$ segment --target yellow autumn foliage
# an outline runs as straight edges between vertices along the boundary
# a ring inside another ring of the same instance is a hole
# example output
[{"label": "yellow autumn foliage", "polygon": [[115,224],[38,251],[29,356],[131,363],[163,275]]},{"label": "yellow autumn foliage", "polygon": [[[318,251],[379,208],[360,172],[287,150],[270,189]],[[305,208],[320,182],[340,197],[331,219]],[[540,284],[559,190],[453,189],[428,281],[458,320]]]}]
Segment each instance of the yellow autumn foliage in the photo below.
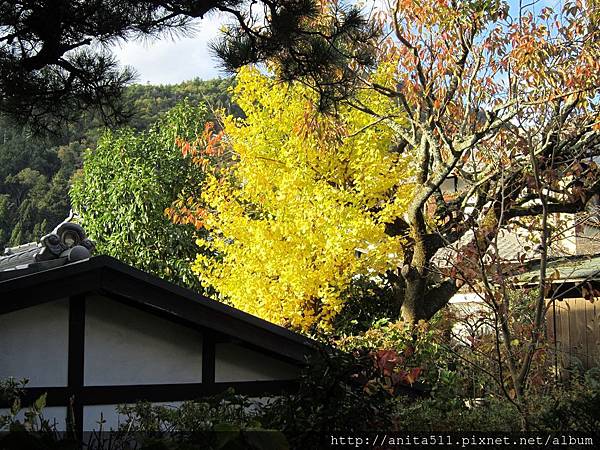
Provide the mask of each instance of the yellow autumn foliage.
[{"label": "yellow autumn foliage", "polygon": [[[393,151],[393,132],[383,123],[374,123],[370,116],[353,108],[341,108],[336,116],[322,114],[317,111],[315,94],[303,86],[278,83],[254,69],[246,68],[239,72],[233,97],[247,115],[245,119],[223,118],[224,141],[232,154],[230,164],[216,166],[205,182],[201,201],[205,209],[202,220],[210,236],[198,242],[206,250],[196,258],[193,268],[203,283],[215,289],[224,300],[247,312],[278,324],[305,331],[330,328],[331,321],[344,305],[341,295],[355,275],[382,273],[397,266],[401,256],[402,236],[392,237],[385,234],[385,223],[403,214],[411,197],[413,186],[410,154],[399,154]],[[362,103],[382,113],[393,115],[395,108],[392,100],[371,93],[358,98]],[[377,75],[384,84],[386,79],[384,64]]]}]

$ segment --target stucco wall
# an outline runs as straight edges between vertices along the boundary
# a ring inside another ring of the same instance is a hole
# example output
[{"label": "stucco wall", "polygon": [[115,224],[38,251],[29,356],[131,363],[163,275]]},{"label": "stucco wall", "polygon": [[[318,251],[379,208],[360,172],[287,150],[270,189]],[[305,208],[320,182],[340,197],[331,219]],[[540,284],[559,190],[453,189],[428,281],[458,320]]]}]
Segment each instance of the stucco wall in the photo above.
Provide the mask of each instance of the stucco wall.
[{"label": "stucco wall", "polygon": [[84,380],[85,385],[154,384],[169,383],[196,383],[202,381],[202,336],[198,332],[100,296],[87,298],[86,311]]},{"label": "stucco wall", "polygon": [[[202,333],[104,297],[96,295],[86,298],[84,377],[84,385],[91,386],[134,384],[197,383],[202,382]],[[13,377],[30,379],[29,387],[67,386],[68,365],[68,339],[69,311],[67,298],[0,316],[0,378]],[[215,345],[215,382],[235,382],[297,379],[300,368],[237,344],[219,343]],[[115,411],[115,405],[89,405],[84,407],[84,430],[97,429],[101,414],[106,422],[103,429],[116,429],[121,419]],[[66,407],[52,407],[45,410],[46,417],[56,421],[58,430],[65,430]],[[181,402],[169,402],[175,406]]]},{"label": "stucco wall", "polygon": [[68,369],[68,324],[69,318],[68,301],[64,299],[5,314],[0,315],[0,379],[11,377],[29,379],[28,387],[55,386],[66,386]]},{"label": "stucco wall", "polygon": [[216,344],[215,381],[220,382],[232,382],[278,380],[295,379],[299,377],[299,369],[293,365],[287,364],[265,355],[234,344]]}]

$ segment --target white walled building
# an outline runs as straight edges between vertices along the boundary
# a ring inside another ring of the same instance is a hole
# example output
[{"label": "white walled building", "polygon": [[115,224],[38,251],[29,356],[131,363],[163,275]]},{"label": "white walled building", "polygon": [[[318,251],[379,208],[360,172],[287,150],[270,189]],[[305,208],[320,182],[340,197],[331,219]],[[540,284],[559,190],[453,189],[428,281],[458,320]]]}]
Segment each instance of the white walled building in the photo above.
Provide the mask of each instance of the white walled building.
[{"label": "white walled building", "polygon": [[196,399],[234,388],[236,393],[262,397],[294,389],[307,356],[313,351],[313,343],[302,336],[133,268],[107,256],[90,257],[90,245],[80,227],[72,225],[55,230],[53,258],[48,256],[50,244],[32,245],[10,250],[7,256],[0,258],[0,378],[29,378],[25,395],[25,405],[47,392],[46,418],[55,419],[60,430],[66,422],[68,404],[72,404],[74,421],[80,431],[94,429],[101,412],[109,425],[116,425],[115,406],[143,400],[170,403]]}]

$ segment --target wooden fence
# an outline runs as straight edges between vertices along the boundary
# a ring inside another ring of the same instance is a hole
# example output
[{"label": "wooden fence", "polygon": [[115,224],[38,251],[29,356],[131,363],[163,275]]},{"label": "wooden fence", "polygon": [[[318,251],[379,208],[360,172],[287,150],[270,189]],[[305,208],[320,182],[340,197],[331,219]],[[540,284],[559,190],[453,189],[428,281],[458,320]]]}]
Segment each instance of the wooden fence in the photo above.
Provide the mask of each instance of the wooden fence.
[{"label": "wooden fence", "polygon": [[600,301],[591,302],[582,298],[569,298],[554,301],[554,305],[550,304],[547,315],[547,330],[549,343],[556,349],[559,365],[563,368],[582,366],[586,369],[600,365]]}]

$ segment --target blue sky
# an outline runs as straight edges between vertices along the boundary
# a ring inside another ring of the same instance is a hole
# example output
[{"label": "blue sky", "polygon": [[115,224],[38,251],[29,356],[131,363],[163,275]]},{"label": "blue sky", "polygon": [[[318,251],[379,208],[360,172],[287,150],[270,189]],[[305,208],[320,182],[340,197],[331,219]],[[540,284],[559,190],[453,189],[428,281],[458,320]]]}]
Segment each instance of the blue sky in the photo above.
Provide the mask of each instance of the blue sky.
[{"label": "blue sky", "polygon": [[[133,67],[139,74],[137,83],[166,84],[172,84],[195,78],[209,79],[225,75],[218,67],[218,61],[210,54],[208,43],[218,36],[220,26],[229,20],[226,16],[215,13],[197,22],[197,31],[194,37],[171,39],[167,38],[146,42],[128,42],[115,46],[114,51],[122,64]],[[533,3],[534,10],[538,11],[543,7],[549,5],[553,7],[562,2],[558,0],[523,0],[524,5]],[[519,4],[519,0],[509,0],[510,7],[515,11]],[[367,0],[362,3],[369,3],[374,0]]]}]

